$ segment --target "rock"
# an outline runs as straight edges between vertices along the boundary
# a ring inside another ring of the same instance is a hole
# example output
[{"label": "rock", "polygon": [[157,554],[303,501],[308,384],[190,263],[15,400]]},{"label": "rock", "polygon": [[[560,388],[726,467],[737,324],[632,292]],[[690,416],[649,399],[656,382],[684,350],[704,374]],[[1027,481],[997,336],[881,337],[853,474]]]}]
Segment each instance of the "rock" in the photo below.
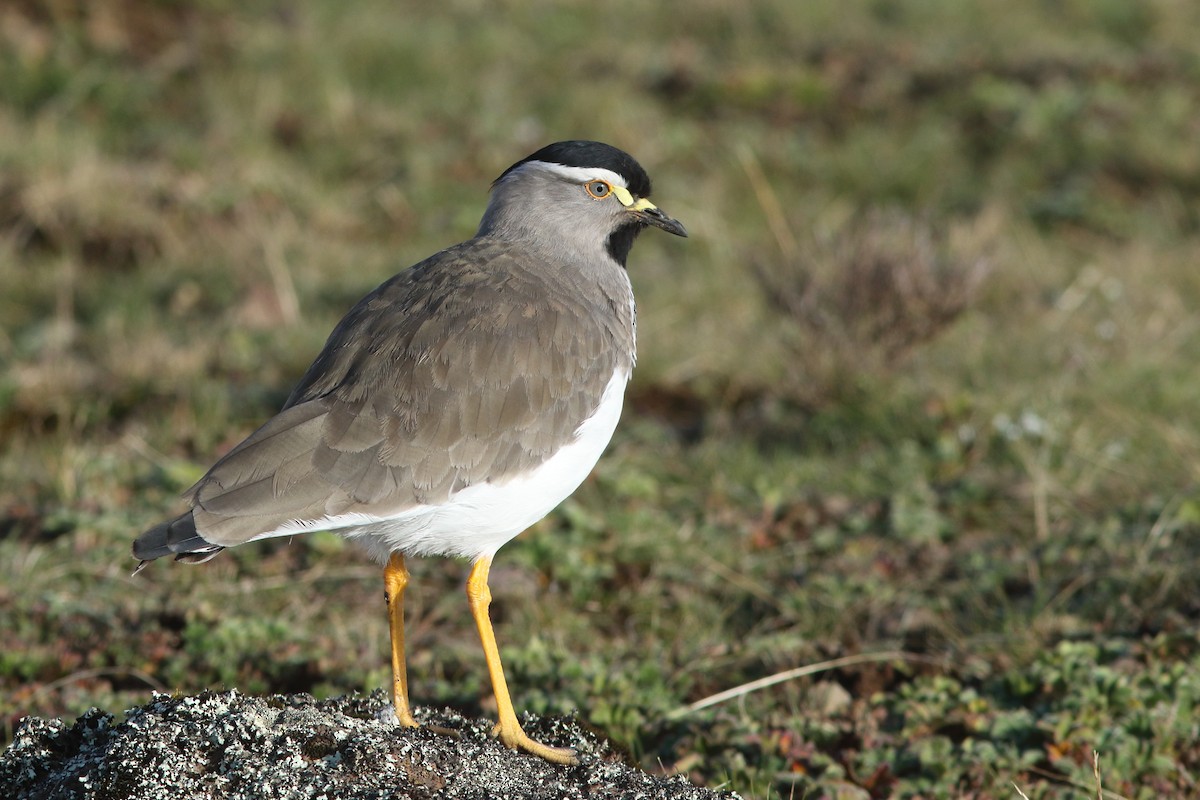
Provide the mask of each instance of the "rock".
[{"label": "rock", "polygon": [[549,744],[576,748],[582,764],[566,768],[506,749],[488,735],[492,723],[442,711],[419,710],[420,729],[397,728],[383,692],[318,701],[307,695],[248,697],[233,691],[184,697],[156,694],[149,704],[129,710],[123,723],[95,708],[73,723],[30,717],[23,720],[10,747],[0,757],[0,797],[18,800],[190,800],[202,798],[310,798],[314,800],[400,800],[404,798],[734,798],[738,796],[694,787],[681,777],[660,778],[630,766],[612,746],[571,719],[528,716],[521,722],[530,735]]}]

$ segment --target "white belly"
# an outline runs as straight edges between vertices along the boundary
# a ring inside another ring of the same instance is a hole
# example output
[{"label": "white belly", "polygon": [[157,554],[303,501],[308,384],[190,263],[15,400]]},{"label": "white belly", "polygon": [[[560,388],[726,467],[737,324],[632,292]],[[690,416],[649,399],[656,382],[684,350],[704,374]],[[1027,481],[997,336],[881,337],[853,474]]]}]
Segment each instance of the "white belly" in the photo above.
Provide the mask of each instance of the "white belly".
[{"label": "white belly", "polygon": [[502,484],[482,483],[459,490],[444,504],[416,506],[396,516],[384,518],[355,513],[302,522],[294,522],[256,538],[288,535],[318,530],[333,530],[358,542],[382,563],[395,551],[413,555],[446,555],[476,558],[492,555],[504,544],[547,515],[582,483],[598,460],[612,436],[620,416],[629,372],[617,371],[607,385],[596,413],[580,425],[575,439],[534,470]]}]

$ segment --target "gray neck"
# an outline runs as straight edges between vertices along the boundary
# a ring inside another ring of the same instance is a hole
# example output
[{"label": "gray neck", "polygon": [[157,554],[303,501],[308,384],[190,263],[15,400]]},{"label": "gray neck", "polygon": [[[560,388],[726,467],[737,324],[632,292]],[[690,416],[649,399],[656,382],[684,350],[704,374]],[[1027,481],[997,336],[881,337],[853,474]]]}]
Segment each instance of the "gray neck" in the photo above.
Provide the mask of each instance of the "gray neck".
[{"label": "gray neck", "polygon": [[507,240],[532,238],[532,231],[526,227],[530,221],[524,212],[522,200],[514,188],[512,179],[505,178],[494,186],[490,195],[489,202],[481,220],[477,233],[479,237],[488,236]]},{"label": "gray neck", "polygon": [[[578,300],[590,303],[614,328],[613,333],[632,361],[636,358],[636,327],[633,292],[626,270],[611,255],[606,246],[607,230],[594,230],[596,221],[583,215],[570,214],[568,206],[556,205],[550,197],[531,197],[531,193],[544,193],[543,187],[525,184],[516,192],[511,179],[505,179],[494,187],[490,201],[479,226],[477,237],[497,239],[538,255],[540,260],[560,266],[549,275],[543,275],[542,280],[553,280],[572,287],[570,291]],[[556,207],[565,213],[536,215],[536,208]]]},{"label": "gray neck", "polygon": [[[609,263],[618,268],[622,266],[614,260],[606,247],[610,233],[608,221],[589,213],[590,209],[564,201],[565,192],[576,190],[564,184],[537,180],[518,180],[521,176],[517,173],[500,181],[494,188],[477,233],[481,237],[492,237],[523,245],[539,251],[552,261],[592,266]],[[546,209],[553,209],[554,213],[546,213]]]}]

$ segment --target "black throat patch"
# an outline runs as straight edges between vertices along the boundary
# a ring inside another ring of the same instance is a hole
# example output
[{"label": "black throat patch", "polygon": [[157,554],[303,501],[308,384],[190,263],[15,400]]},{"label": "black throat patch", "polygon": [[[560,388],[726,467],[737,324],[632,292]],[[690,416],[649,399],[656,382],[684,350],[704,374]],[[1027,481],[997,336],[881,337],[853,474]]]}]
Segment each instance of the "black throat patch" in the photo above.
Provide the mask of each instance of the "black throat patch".
[{"label": "black throat patch", "polygon": [[626,261],[633,244],[638,235],[645,226],[641,223],[635,221],[623,225],[610,233],[605,243],[606,250],[609,254],[622,268],[626,268]]}]

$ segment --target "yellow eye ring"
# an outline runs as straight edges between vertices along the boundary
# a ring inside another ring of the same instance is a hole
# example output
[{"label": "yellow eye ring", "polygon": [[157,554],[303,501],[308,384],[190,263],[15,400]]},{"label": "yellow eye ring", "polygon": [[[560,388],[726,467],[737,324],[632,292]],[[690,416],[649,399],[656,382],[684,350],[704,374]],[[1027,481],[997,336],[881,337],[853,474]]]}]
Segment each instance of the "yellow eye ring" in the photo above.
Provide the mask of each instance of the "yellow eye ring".
[{"label": "yellow eye ring", "polygon": [[597,179],[587,182],[584,186],[589,195],[595,199],[605,199],[612,193],[613,189],[612,185],[604,180]]}]

